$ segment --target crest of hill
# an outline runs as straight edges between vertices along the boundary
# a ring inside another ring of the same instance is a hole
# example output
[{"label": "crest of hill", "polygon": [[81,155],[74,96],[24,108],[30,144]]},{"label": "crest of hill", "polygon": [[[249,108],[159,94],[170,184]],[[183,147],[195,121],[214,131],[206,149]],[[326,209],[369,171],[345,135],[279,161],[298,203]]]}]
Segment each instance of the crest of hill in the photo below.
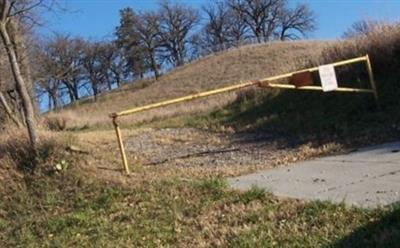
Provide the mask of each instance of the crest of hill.
[{"label": "crest of hill", "polygon": [[[138,89],[135,84],[107,93],[100,97],[98,101],[72,106],[65,110],[48,115],[65,115],[74,120],[73,127],[86,126],[101,126],[110,122],[109,113],[160,101],[238,83],[242,81],[262,78],[288,72],[308,66],[319,60],[322,52],[331,42],[317,41],[290,41],[286,42],[275,42],[245,46],[209,55],[193,62],[168,72],[156,81],[152,82],[146,87]],[[232,100],[232,93],[203,100],[187,103],[145,113],[126,118],[130,122],[148,120],[157,116],[170,116],[174,114],[209,110],[227,103]]]}]

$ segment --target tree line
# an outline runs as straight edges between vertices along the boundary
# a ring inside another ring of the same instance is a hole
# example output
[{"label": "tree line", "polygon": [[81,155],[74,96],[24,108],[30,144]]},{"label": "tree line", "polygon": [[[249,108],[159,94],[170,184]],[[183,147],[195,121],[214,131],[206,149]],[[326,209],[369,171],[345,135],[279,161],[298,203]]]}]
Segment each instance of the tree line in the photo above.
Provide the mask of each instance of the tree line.
[{"label": "tree line", "polygon": [[157,9],[149,11],[137,11],[129,7],[120,10],[120,23],[115,29],[113,40],[105,41],[97,41],[74,37],[64,34],[57,34],[49,39],[39,41],[33,52],[37,66],[35,80],[36,92],[42,99],[45,94],[48,98],[48,109],[55,109],[67,103],[78,101],[81,97],[91,96],[95,101],[100,93],[121,86],[122,84],[147,77],[153,77],[157,79],[165,71],[184,64],[205,55],[249,43],[259,43],[277,40],[299,39],[315,29],[315,15],[306,4],[298,4],[291,8],[287,0],[221,0],[219,1],[210,1],[199,9],[194,8],[182,2],[160,1]]}]

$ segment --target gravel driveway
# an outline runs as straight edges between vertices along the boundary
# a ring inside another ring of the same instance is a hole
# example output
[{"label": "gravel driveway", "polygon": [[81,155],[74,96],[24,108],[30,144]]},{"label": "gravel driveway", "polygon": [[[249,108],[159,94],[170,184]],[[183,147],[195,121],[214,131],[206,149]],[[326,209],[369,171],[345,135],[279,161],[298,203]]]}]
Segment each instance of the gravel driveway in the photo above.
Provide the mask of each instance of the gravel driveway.
[{"label": "gravel driveway", "polygon": [[126,144],[126,148],[127,152],[140,159],[143,165],[156,165],[205,166],[233,166],[244,165],[248,166],[265,164],[271,162],[288,151],[288,143],[282,140],[281,141],[267,133],[242,133],[238,134],[209,132],[193,128],[169,128],[159,130],[151,129],[147,129],[135,136],[127,139]]}]

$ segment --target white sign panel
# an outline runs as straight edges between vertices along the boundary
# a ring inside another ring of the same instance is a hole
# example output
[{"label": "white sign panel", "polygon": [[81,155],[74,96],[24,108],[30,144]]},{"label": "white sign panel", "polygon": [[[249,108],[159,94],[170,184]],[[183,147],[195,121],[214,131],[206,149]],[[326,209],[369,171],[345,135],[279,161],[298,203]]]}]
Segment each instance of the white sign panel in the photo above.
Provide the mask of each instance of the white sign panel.
[{"label": "white sign panel", "polygon": [[333,91],[337,89],[338,87],[338,85],[334,68],[335,67],[331,64],[327,65],[325,65],[319,66],[319,75],[321,80],[322,88],[324,92]]}]

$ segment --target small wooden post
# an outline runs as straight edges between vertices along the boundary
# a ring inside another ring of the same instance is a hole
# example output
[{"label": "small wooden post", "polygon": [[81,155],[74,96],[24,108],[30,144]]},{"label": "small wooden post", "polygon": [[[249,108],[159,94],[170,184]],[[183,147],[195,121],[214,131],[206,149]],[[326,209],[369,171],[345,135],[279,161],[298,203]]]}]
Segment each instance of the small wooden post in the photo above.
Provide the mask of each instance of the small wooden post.
[{"label": "small wooden post", "polygon": [[130,173],[130,172],[129,168],[125,151],[124,145],[122,140],[121,133],[119,126],[116,119],[117,119],[117,116],[113,116],[112,118],[113,124],[115,129],[118,142],[121,155],[123,166],[123,168],[128,176]]},{"label": "small wooden post", "polygon": [[376,84],[375,82],[373,73],[371,64],[368,53],[366,56],[366,64],[368,73],[371,86],[378,109],[380,109],[380,106],[377,91]]}]

